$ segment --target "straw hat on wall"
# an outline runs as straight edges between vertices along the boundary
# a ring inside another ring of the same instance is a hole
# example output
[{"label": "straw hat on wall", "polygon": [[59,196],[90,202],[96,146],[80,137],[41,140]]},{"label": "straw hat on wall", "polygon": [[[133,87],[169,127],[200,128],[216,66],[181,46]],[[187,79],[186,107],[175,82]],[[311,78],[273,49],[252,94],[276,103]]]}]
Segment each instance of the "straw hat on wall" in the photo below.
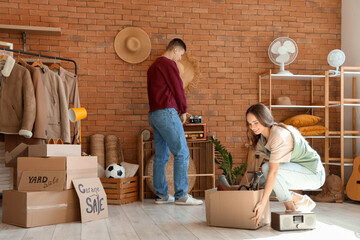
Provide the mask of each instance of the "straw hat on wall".
[{"label": "straw hat on wall", "polygon": [[120,31],[115,38],[114,43],[114,47],[117,54],[121,59],[129,63],[135,64],[143,61],[150,55],[151,49],[151,43],[150,39],[148,35],[145,31],[140,28],[136,27],[127,27]]},{"label": "straw hat on wall", "polygon": [[186,53],[182,56],[182,57],[181,61],[178,61],[177,64],[179,70],[180,76],[183,81],[183,85],[185,92],[189,92],[192,88],[195,88],[198,82],[199,76],[200,75],[198,61],[193,58]]}]

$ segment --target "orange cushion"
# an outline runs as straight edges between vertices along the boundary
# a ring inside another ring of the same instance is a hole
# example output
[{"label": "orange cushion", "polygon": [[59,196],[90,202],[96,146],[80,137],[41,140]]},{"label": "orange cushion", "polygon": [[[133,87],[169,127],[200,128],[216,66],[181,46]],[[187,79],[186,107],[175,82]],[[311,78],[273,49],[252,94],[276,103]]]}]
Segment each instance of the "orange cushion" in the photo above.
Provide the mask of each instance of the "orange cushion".
[{"label": "orange cushion", "polygon": [[320,117],[307,114],[300,114],[302,115],[297,115],[289,118],[284,121],[284,124],[289,125],[291,125],[298,128],[301,127],[312,126],[318,123],[321,119]]},{"label": "orange cushion", "polygon": [[326,127],[318,125],[314,125],[316,126],[299,127],[298,129],[303,136],[315,136],[323,134],[327,129]]}]

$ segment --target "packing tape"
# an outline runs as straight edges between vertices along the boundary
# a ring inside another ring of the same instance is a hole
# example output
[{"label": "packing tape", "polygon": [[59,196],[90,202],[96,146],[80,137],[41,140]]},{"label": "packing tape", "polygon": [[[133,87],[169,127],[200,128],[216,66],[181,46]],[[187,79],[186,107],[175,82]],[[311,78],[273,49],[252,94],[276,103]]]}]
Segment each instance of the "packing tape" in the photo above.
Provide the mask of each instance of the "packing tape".
[{"label": "packing tape", "polygon": [[[86,168],[84,169],[68,169],[66,170],[67,174],[72,173],[70,174],[75,174],[73,173],[78,174],[76,173],[83,174],[91,174],[96,173],[97,175],[97,168]],[[86,167],[85,165],[84,167]]]},{"label": "packing tape", "polygon": [[28,205],[27,210],[39,210],[46,209],[61,208],[67,208],[68,206],[68,204],[64,204],[64,203],[62,204],[49,205],[35,206],[29,206]]}]

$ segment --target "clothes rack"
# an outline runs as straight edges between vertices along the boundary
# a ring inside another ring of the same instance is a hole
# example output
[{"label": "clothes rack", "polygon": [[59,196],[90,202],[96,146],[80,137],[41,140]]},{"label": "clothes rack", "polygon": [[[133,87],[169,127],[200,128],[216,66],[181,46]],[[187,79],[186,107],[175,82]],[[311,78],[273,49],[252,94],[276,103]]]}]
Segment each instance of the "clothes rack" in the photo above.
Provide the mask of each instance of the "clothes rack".
[{"label": "clothes rack", "polygon": [[75,67],[75,76],[77,76],[77,64],[74,60],[70,59],[63,58],[59,57],[56,57],[45,55],[33,53],[17,50],[9,49],[1,47],[0,48],[1,50],[15,52],[15,53],[24,54],[35,56],[41,57],[54,59],[59,60],[68,61],[74,63]]}]

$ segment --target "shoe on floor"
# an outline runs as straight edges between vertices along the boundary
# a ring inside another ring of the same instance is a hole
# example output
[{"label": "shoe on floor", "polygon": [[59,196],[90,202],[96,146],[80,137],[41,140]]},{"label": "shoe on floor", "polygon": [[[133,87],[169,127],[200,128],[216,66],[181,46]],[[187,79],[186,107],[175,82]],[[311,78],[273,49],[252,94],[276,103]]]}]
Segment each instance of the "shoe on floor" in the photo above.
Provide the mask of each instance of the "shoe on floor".
[{"label": "shoe on floor", "polygon": [[188,194],[180,198],[175,200],[175,204],[184,205],[199,205],[203,204],[203,201],[201,200],[196,199],[191,196],[191,195]]},{"label": "shoe on floor", "polygon": [[157,204],[161,204],[174,203],[174,199],[175,200],[173,196],[169,194],[167,196],[163,197],[158,197],[155,199],[155,203]]},{"label": "shoe on floor", "polygon": [[316,204],[309,196],[305,195],[304,195],[302,200],[296,203],[295,202],[296,210],[296,211],[303,212],[310,212],[315,208]]}]

